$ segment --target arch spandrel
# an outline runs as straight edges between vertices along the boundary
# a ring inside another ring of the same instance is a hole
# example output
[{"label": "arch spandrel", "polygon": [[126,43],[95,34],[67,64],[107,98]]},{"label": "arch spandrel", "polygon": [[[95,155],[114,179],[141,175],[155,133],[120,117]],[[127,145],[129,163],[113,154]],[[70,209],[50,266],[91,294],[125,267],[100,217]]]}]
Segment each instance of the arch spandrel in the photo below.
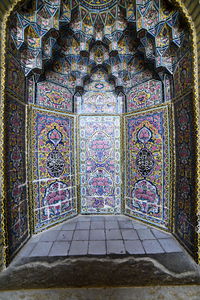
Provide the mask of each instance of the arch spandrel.
[{"label": "arch spandrel", "polygon": [[[191,77],[187,74],[191,72],[185,72],[185,69],[187,69],[187,65],[184,61],[185,57],[183,55],[181,63],[178,63],[177,69],[176,71],[179,75],[174,75],[177,76],[177,80],[182,86],[183,93],[185,93],[184,97],[179,89],[175,87],[175,109],[178,115],[179,111],[181,116],[176,116],[185,120],[188,118],[183,116],[185,115],[180,110],[180,106],[186,105],[188,99],[194,99],[195,113],[196,117],[198,112],[197,101],[197,76],[195,80],[191,81]],[[43,64],[41,59],[41,53],[35,56],[35,53],[33,56],[33,50],[28,53],[23,50],[21,55],[23,63],[23,71],[25,71],[25,75],[30,74],[32,66],[33,67],[38,70],[43,68]],[[156,64],[157,68],[162,68],[164,64],[169,74],[171,71],[171,66],[172,62],[170,61],[168,52],[163,48],[162,50],[163,42],[166,42],[167,39],[161,39],[155,43],[159,48],[158,54],[156,57]],[[144,49],[140,48],[143,52],[144,57],[148,60],[152,54],[152,47],[151,45],[145,49],[144,45],[142,45]],[[116,45],[119,40],[118,36],[114,34],[114,38],[112,42],[108,44],[109,50],[112,53]],[[182,38],[175,30],[172,33],[174,45],[175,44],[178,46]],[[188,226],[184,226],[182,227],[184,234],[180,236],[179,233],[182,229],[178,228],[176,234],[179,235],[179,239],[184,239],[184,236],[188,234]],[[29,30],[32,34],[30,42],[32,46],[38,46],[39,44],[34,39],[36,39],[35,30],[33,35],[33,30]],[[166,75],[162,74],[163,70],[162,69],[159,75],[165,87],[171,85],[169,80],[167,84],[167,80],[163,80],[164,76],[166,79]],[[179,221],[175,220],[175,232],[176,230],[176,222],[180,223],[180,221],[186,219],[186,216],[181,212],[177,217]],[[84,80],[82,81],[78,76],[76,79],[76,85],[82,89],[84,85]],[[176,152],[183,153],[187,156],[187,149],[182,146]],[[144,20],[141,22],[145,23],[146,29],[150,25],[145,20],[145,18],[140,10],[140,17]],[[84,38],[82,42],[82,49],[87,52],[88,47],[83,46],[87,44],[87,40]],[[94,19],[95,19],[94,15],[92,16],[90,12],[90,17],[87,22],[94,25],[95,23]],[[111,9],[109,12],[110,20],[111,24],[113,22],[111,19],[113,19],[114,9],[112,13]],[[194,63],[197,58],[196,56],[196,48],[194,51],[194,55],[191,59]],[[187,10],[181,5],[181,1],[177,1],[176,4],[180,4],[184,12]],[[71,75],[77,75],[78,68],[76,66],[74,70],[75,72]],[[70,20],[64,17],[63,16],[63,21],[65,24]],[[144,43],[149,44],[149,37],[146,36],[146,42],[144,39]],[[10,96],[16,98],[16,94],[10,91]],[[178,124],[175,124],[176,131],[181,130]],[[99,36],[100,41],[104,38],[99,35],[99,31],[97,29],[97,36]],[[96,22],[100,25],[101,29],[101,22],[97,22],[98,16],[96,16]],[[119,25],[118,29],[123,28],[123,24]],[[193,42],[195,43],[195,36],[193,31],[193,38],[194,38]],[[193,209],[196,209],[197,205],[198,204],[194,204]],[[163,28],[163,33],[166,38],[165,30]],[[196,68],[193,75],[195,79],[195,72],[197,71]],[[192,30],[196,29],[192,24]],[[112,33],[112,29],[108,33],[108,35]],[[167,99],[167,96],[165,95],[163,100]],[[36,81],[35,82],[35,78],[32,86],[34,86]],[[5,53],[5,49],[3,49],[3,56]],[[55,21],[54,26],[57,26],[57,23]],[[134,13],[131,18],[134,19]],[[159,29],[161,33],[162,35],[162,29]],[[34,78],[40,75],[34,75]],[[183,74],[182,78],[179,73]],[[137,5],[139,6],[140,4],[138,1]],[[140,41],[144,37],[140,37]],[[113,66],[117,66],[116,62]],[[189,174],[185,177],[189,178]],[[193,249],[191,252],[197,251]],[[190,248],[190,246],[187,245],[187,248]],[[183,70],[178,71],[179,68]],[[183,85],[187,83],[186,87]],[[166,95],[166,88],[164,88]],[[21,101],[22,103],[23,101],[22,96]],[[183,111],[186,110],[184,106]],[[191,126],[190,131],[193,130]],[[182,182],[182,178],[180,178],[181,183]],[[195,230],[193,227],[193,234]],[[110,8],[113,9],[114,5]],[[189,114],[193,109],[192,107]],[[157,9],[155,7],[151,9]],[[28,41],[26,37],[25,41]],[[164,48],[167,45],[165,43]],[[163,55],[164,52],[167,55]],[[180,101],[182,98],[182,104]],[[186,127],[191,125],[185,125]],[[131,8],[129,14],[130,16]],[[193,44],[193,48],[194,46],[196,44]],[[189,84],[191,86],[188,88]],[[170,87],[169,90],[173,88]],[[181,103],[180,105],[179,107],[179,103]],[[189,137],[185,137],[186,139]],[[68,15],[69,18],[69,12]],[[20,38],[20,32],[19,35]],[[84,79],[84,73],[83,76]],[[197,171],[198,174],[198,168]],[[195,191],[198,192],[198,190]],[[53,25],[53,20],[52,23]],[[4,77],[3,80],[4,82]],[[39,81],[40,83],[40,78]],[[3,105],[2,108],[3,110]],[[185,135],[185,130],[184,133]],[[184,161],[183,164],[184,166]],[[184,172],[186,171],[181,171]]]}]

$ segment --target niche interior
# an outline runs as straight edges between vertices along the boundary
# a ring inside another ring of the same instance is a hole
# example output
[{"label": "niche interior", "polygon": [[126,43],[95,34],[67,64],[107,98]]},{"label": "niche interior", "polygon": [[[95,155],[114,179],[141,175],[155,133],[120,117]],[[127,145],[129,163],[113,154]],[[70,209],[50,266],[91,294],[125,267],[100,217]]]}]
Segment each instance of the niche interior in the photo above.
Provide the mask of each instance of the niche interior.
[{"label": "niche interior", "polygon": [[187,23],[176,7],[164,0],[135,1],[115,0],[106,1],[68,0],[32,0],[19,5],[9,18],[6,46],[5,129],[6,152],[5,156],[6,174],[5,231],[8,243],[7,259],[10,260],[31,235],[46,229],[78,214],[125,214],[136,219],[146,222],[173,233],[191,254],[196,254],[196,201],[194,193],[195,163],[195,148],[193,106],[193,78],[192,39]]}]

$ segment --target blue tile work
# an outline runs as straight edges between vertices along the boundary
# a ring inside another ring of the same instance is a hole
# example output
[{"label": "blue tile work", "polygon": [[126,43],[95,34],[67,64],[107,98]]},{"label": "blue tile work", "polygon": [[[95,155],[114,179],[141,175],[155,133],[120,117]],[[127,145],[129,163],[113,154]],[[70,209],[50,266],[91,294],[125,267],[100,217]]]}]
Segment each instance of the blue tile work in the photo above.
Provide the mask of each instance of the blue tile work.
[{"label": "blue tile work", "polygon": [[[91,76],[90,83],[84,86],[85,93],[81,98],[80,96],[81,102],[77,103],[77,112],[85,114],[102,114],[107,113],[105,114],[122,113],[122,103],[118,102],[118,98],[116,94],[114,89],[114,85],[109,83],[107,78],[107,74],[101,70],[98,70]],[[92,51],[99,51],[96,48]]]},{"label": "blue tile work", "polygon": [[36,104],[41,105],[39,106],[44,106],[48,107],[52,109],[58,109],[63,111],[72,112],[73,104],[73,96],[71,92],[66,88],[62,86],[57,83],[55,83],[47,81],[44,81],[37,84],[37,89]]},{"label": "blue tile work", "polygon": [[76,192],[75,169],[74,161],[75,157],[74,142],[74,117],[57,113],[34,109],[32,113],[32,137],[33,169],[33,191],[35,222],[35,231],[39,231],[43,228],[56,223],[60,221],[76,214]]},{"label": "blue tile work", "polygon": [[28,202],[26,181],[27,183],[26,174],[26,163],[25,154],[26,150],[25,139],[25,106],[16,100],[8,94],[6,96],[6,130],[5,134],[6,142],[6,176],[7,194],[6,209],[8,237],[8,248],[9,256],[12,256],[19,248],[28,236]]},{"label": "blue tile work", "polygon": [[183,243],[190,252],[194,253],[195,249],[195,227],[197,222],[195,212],[196,212],[195,203],[194,185],[195,179],[195,172],[194,167],[195,163],[194,150],[194,129],[192,120],[193,118],[192,105],[193,97],[191,92],[189,94],[179,99],[174,103],[175,117],[175,125],[176,133],[175,137],[176,153],[176,187],[175,210],[175,233],[177,236]]},{"label": "blue tile work", "polygon": [[[68,52],[67,64],[71,65],[71,71],[76,79],[78,86],[82,84],[82,78],[87,76],[87,67],[92,68],[102,64],[101,60],[101,45],[96,53],[89,56],[80,54],[90,51],[94,42],[99,42],[103,41],[108,46],[111,56],[107,55],[103,50],[104,63],[104,67],[111,66],[113,76],[118,77],[127,85],[132,78],[127,75],[127,71],[130,60],[130,52],[135,50],[135,41],[129,44],[130,40],[127,36],[127,23],[131,24],[131,36],[135,31],[135,36],[139,41],[138,50],[144,53],[146,59],[154,63],[157,68],[162,68],[172,74],[173,70],[173,51],[172,44],[178,48],[181,46],[185,33],[180,24],[178,11],[160,0],[140,1],[99,1],[94,4],[90,1],[79,1],[71,0],[66,3],[63,1],[57,1],[51,2],[51,9],[46,9],[46,4],[38,0],[34,0],[34,8],[26,9],[26,14],[21,10],[16,11],[10,26],[10,35],[14,41],[16,49],[21,51],[20,59],[25,73],[28,76],[34,68],[43,69],[43,62],[51,61],[52,57],[59,52],[64,55]],[[57,44],[58,34],[51,34],[51,32],[58,31],[62,25],[68,25],[64,28],[70,27],[72,34],[68,34],[70,42],[66,42],[61,38],[62,42]],[[35,18],[28,18],[27,15],[33,15],[34,13]],[[61,68],[61,72],[64,78],[66,74]],[[74,12],[77,8],[77,13],[74,19]],[[47,23],[47,19],[52,21]],[[27,47],[23,47],[25,43]]]},{"label": "blue tile work", "polygon": [[80,172],[81,174],[80,179],[81,201],[81,211],[83,214],[88,213],[120,213],[121,209],[121,186],[120,153],[120,117],[116,116],[80,116]]},{"label": "blue tile work", "polygon": [[4,242],[3,227],[2,212],[2,202],[0,202],[0,272],[3,269],[4,265]]},{"label": "blue tile work", "polygon": [[168,112],[167,107],[163,107],[143,112],[125,117],[125,132],[126,138],[125,142],[127,146],[126,153],[126,173],[125,194],[126,204],[125,213],[136,217],[139,219],[145,220],[163,227],[169,227],[169,206],[170,184],[170,166],[168,129]]}]

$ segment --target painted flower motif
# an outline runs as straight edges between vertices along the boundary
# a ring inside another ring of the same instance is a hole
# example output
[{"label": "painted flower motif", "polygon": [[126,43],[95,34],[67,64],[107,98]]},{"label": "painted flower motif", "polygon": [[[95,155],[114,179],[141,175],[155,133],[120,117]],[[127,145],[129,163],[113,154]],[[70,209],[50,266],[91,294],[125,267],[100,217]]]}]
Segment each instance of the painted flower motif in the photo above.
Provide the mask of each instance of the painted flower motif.
[{"label": "painted flower motif", "polygon": [[111,149],[112,149],[112,142],[108,136],[104,133],[98,132],[97,133],[96,132],[88,143],[88,149],[91,156],[92,157],[96,160],[95,161],[100,163],[104,161],[109,158]]},{"label": "painted flower motif", "polygon": [[189,226],[190,228],[189,224],[188,217],[184,210],[180,210],[177,217],[177,222],[178,228],[181,234],[181,235],[186,234],[189,232]]},{"label": "painted flower motif", "polygon": [[54,128],[55,129],[50,130],[47,135],[47,136],[49,140],[48,139],[47,143],[52,143],[56,148],[58,145],[59,144],[63,144],[62,139],[62,133],[58,130],[57,129],[55,125]]},{"label": "painted flower motif", "polygon": [[49,92],[46,92],[46,95],[52,103],[62,104],[65,100],[65,99],[60,92],[56,91],[51,92],[53,91]]},{"label": "painted flower motif", "polygon": [[149,214],[153,213],[154,214],[158,214],[160,210],[159,205],[160,199],[155,185],[149,181],[148,181],[144,179],[137,182],[136,183],[134,188],[132,192],[132,199],[133,197],[132,203],[133,207],[140,210],[141,212]]},{"label": "painted flower motif", "polygon": [[137,137],[139,141],[140,142],[145,144],[145,143],[149,142],[152,137],[152,133],[150,129],[145,126],[144,126],[138,131],[137,136]]},{"label": "painted flower motif", "polygon": [[93,174],[92,173],[88,182],[88,191],[89,195],[97,195],[99,196],[108,195],[112,193],[113,186],[113,182],[109,173],[102,169],[97,169]]},{"label": "painted flower motif", "polygon": [[20,148],[19,149],[18,145],[15,145],[11,153],[11,161],[13,162],[13,166],[16,168],[18,168],[20,166],[22,158],[22,153],[21,155]]},{"label": "painted flower motif", "polygon": [[101,83],[97,83],[95,86],[95,88],[100,89],[102,89],[104,86],[105,85]]},{"label": "painted flower motif", "polygon": [[13,198],[15,203],[19,204],[19,203],[21,199],[22,192],[23,190],[20,182],[19,181],[18,179],[14,184],[12,191],[12,198]]},{"label": "painted flower motif", "polygon": [[19,114],[17,111],[14,111],[12,114],[10,121],[10,125],[13,131],[14,132],[18,134],[20,131],[22,124]]},{"label": "painted flower motif", "polygon": [[178,120],[179,120],[179,125],[181,130],[183,130],[183,131],[187,129],[189,120],[189,116],[186,109],[183,108],[180,112]]},{"label": "painted flower motif", "polygon": [[187,163],[188,159],[190,155],[190,151],[189,147],[187,143],[183,142],[180,147],[179,150],[180,160],[181,158],[182,163]]},{"label": "painted flower motif", "polygon": [[57,182],[52,183],[47,187],[45,191],[45,195],[43,199],[43,206],[45,206],[45,210],[44,215],[49,217],[52,216],[59,214],[60,214],[61,210],[62,204],[69,209],[71,204],[70,203],[70,192],[67,185],[64,183],[60,181],[55,181]]}]

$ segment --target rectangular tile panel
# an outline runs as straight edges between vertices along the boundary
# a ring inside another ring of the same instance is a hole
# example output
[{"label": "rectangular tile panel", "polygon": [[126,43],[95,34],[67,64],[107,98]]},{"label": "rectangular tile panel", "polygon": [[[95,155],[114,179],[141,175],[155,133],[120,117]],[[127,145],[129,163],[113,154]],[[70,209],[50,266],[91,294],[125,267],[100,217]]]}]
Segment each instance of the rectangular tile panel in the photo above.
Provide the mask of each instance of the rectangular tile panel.
[{"label": "rectangular tile panel", "polygon": [[32,137],[32,161],[33,171],[32,175],[33,189],[33,195],[35,219],[35,231],[38,231],[43,228],[56,223],[71,216],[76,214],[76,191],[75,168],[75,149],[74,145],[75,141],[74,136],[74,116],[52,112],[40,109],[33,109],[32,114],[32,127],[31,131]]},{"label": "rectangular tile panel", "polygon": [[5,164],[6,178],[6,185],[7,201],[6,205],[8,222],[8,234],[9,256],[13,256],[15,252],[19,249],[28,236],[28,205],[26,171],[26,159],[25,155],[26,151],[25,132],[25,105],[20,102],[8,94],[6,96],[6,122],[5,126],[6,156]]},{"label": "rectangular tile panel", "polygon": [[192,104],[193,98],[191,93],[181,98],[174,103],[175,119],[175,128],[176,136],[175,134],[176,157],[176,183],[175,218],[175,233],[178,238],[181,239],[182,243],[186,246],[188,250],[194,253],[195,251],[195,237],[196,215],[194,187],[195,175],[194,140],[195,142],[193,119]]},{"label": "rectangular tile panel", "polygon": [[120,213],[121,209],[121,187],[120,154],[120,117],[116,116],[81,116],[79,120],[80,132],[80,175],[81,209],[81,213]]},{"label": "rectangular tile panel", "polygon": [[125,196],[126,203],[125,212],[140,219],[156,224],[163,227],[168,227],[169,219],[169,199],[170,177],[169,145],[168,112],[166,107],[162,107],[160,108],[154,109],[134,114],[128,115],[125,118],[125,139],[126,149]]}]

